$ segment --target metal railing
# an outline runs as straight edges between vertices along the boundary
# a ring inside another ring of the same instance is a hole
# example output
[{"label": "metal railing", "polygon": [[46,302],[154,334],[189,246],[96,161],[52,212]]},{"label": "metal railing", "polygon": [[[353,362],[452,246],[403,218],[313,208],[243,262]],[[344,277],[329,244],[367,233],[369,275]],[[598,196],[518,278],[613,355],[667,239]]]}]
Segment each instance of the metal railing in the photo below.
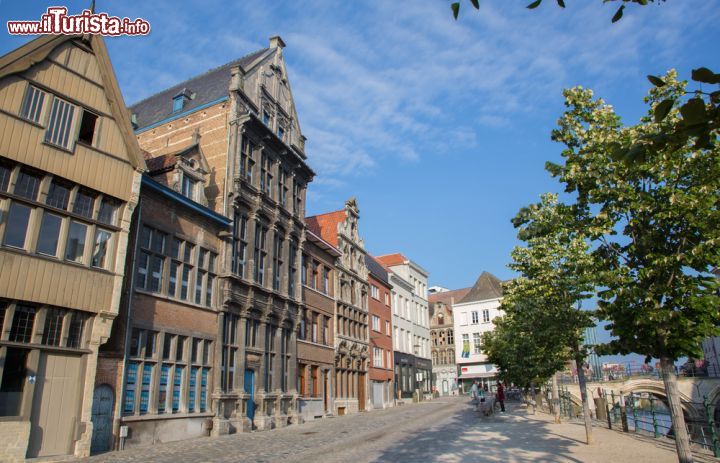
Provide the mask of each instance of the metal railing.
[{"label": "metal railing", "polygon": [[[614,430],[659,438],[663,437],[674,439],[671,417],[664,401],[651,394],[643,393],[616,394],[615,391],[606,390],[603,403],[605,407],[604,413],[596,411],[593,419],[596,424]],[[704,395],[703,402],[683,402],[684,407],[693,407],[697,410],[704,410],[704,416],[694,419],[685,415],[686,426],[691,442],[700,448],[711,451],[716,458],[720,458],[720,424],[717,419],[715,407],[709,402],[708,397]],[[579,418],[583,415],[580,407],[572,400],[572,396],[567,387],[561,386],[559,390],[559,406],[561,415],[571,419]],[[599,414],[607,419],[598,419]]]},{"label": "metal railing", "polygon": [[[662,372],[658,369],[646,364],[642,365],[628,363],[626,364],[618,365],[618,368],[605,370],[598,372],[592,371],[586,372],[586,377],[588,382],[605,382],[622,381],[633,378],[641,377],[652,378],[662,380]],[[716,371],[715,367],[711,365],[701,368],[691,368],[684,365],[680,367],[675,366],[675,372],[678,377],[711,378],[715,378],[720,377],[720,371]],[[578,379],[577,374],[563,373],[558,373],[558,381],[562,384],[578,384]]]}]

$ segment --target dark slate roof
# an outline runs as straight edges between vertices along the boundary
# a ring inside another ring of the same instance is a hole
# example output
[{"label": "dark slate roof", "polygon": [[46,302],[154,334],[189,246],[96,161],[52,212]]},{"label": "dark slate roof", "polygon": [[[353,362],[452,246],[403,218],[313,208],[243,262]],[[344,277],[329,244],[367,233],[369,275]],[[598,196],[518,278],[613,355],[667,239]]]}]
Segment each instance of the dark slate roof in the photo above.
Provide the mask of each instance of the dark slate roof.
[{"label": "dark slate roof", "polygon": [[153,95],[129,107],[131,113],[136,115],[137,129],[145,127],[165,119],[172,115],[173,98],[185,91],[196,94],[194,98],[187,101],[181,112],[185,112],[219,99],[228,94],[230,79],[230,69],[234,66],[238,65],[245,68],[270,49],[266,48],[252,53],[206,72]]},{"label": "dark slate roof", "polygon": [[461,300],[457,301],[457,303],[463,303],[500,298],[503,294],[502,281],[488,272],[484,271],[470,290]]},{"label": "dark slate roof", "polygon": [[366,264],[371,275],[380,281],[388,286],[391,286],[389,282],[389,276],[387,270],[374,258],[370,255],[366,254],[365,257]]}]

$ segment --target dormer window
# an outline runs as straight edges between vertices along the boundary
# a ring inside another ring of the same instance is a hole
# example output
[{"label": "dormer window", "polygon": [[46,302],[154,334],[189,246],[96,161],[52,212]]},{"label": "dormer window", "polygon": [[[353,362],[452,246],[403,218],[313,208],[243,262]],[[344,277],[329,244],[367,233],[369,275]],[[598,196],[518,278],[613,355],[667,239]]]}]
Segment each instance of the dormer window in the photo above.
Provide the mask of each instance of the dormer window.
[{"label": "dormer window", "polygon": [[180,95],[173,98],[173,112],[177,112],[181,110],[184,106],[186,98],[184,96]]},{"label": "dormer window", "polygon": [[173,113],[181,111],[184,107],[188,101],[194,98],[194,94],[184,87],[181,92],[176,95],[173,99]]},{"label": "dormer window", "polygon": [[277,131],[277,136],[282,140],[284,140],[285,130],[282,126],[278,126]]},{"label": "dormer window", "polygon": [[186,175],[183,175],[182,186],[182,194],[190,199],[195,200],[195,194],[197,186],[197,181],[193,179]]},{"label": "dormer window", "polygon": [[270,126],[270,115],[267,111],[263,111],[263,123],[268,126]]}]

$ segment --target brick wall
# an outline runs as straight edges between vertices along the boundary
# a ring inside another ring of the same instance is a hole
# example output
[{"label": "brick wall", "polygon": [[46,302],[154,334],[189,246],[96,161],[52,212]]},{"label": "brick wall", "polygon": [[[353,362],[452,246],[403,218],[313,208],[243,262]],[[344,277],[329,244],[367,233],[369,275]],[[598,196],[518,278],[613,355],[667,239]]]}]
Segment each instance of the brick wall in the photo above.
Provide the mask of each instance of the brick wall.
[{"label": "brick wall", "polygon": [[[392,316],[391,307],[385,304],[386,296],[391,291],[383,283],[375,278],[370,273],[368,282],[378,288],[378,294],[379,300],[371,296],[368,297],[368,305],[370,316],[369,324],[370,338],[370,351],[369,374],[370,380],[379,381],[387,381],[393,379],[393,364],[387,365],[387,351],[392,353],[393,349],[392,340]],[[377,347],[383,349],[383,363],[386,368],[379,368],[373,367],[373,347]],[[372,330],[372,317],[377,315],[380,319],[380,332]],[[390,322],[390,333],[386,333],[386,322]],[[390,358],[392,362],[393,357],[391,353]]]},{"label": "brick wall", "polygon": [[200,148],[207,160],[210,169],[208,181],[205,191],[209,207],[217,212],[222,213],[222,193],[225,186],[228,134],[227,130],[228,102],[223,102],[200,111],[195,112],[183,118],[174,120],[154,128],[141,132],[137,137],[141,147],[155,156],[179,151],[192,143],[193,135],[198,130]]}]

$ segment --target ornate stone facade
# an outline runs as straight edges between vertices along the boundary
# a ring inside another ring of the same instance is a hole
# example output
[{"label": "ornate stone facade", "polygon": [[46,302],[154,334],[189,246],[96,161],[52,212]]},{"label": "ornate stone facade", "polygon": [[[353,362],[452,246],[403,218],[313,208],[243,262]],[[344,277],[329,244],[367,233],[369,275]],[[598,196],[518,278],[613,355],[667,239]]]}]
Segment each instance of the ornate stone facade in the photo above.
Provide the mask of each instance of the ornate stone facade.
[{"label": "ornate stone facade", "polygon": [[204,194],[196,198],[232,221],[232,231],[222,234],[225,244],[221,257],[223,271],[220,275],[220,297],[214,372],[212,433],[216,435],[254,429],[269,429],[297,422],[297,342],[302,302],[300,275],[301,248],[305,239],[304,213],[306,187],[315,175],[307,165],[304,144],[283,58],[284,42],[278,37],[271,37],[269,46],[161,92],[131,107],[141,145],[155,157],[197,145],[207,159],[208,181],[201,186]]},{"label": "ornate stone facade", "polygon": [[336,302],[335,321],[335,374],[334,389],[335,393],[334,410],[339,415],[365,410],[369,408],[368,379],[369,348],[368,315],[368,271],[365,261],[366,251],[358,230],[359,212],[356,200],[353,198],[347,201],[343,210],[306,218],[308,227],[339,249],[342,253],[337,262],[337,275],[335,287]]}]

